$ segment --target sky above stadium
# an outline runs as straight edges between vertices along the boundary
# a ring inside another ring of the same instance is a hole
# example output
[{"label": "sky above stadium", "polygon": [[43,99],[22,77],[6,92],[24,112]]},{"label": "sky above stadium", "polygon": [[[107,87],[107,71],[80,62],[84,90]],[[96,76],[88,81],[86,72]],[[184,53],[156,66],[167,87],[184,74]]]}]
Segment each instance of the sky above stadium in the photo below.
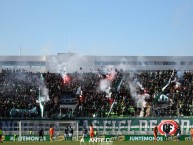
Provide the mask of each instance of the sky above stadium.
[{"label": "sky above stadium", "polygon": [[65,53],[69,52],[74,53],[78,53],[86,55],[131,56],[193,56],[193,0],[0,0],[0,55],[55,55],[58,53]]}]

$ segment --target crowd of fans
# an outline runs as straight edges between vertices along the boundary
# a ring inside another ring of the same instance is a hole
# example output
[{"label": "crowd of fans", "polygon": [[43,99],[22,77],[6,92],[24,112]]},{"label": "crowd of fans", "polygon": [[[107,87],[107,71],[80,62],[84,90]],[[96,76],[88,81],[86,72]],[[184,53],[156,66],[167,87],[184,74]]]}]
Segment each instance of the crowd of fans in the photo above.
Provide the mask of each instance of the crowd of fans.
[{"label": "crowd of fans", "polygon": [[[121,70],[115,70],[116,73],[111,74],[111,73],[106,74],[99,71],[97,72],[77,72],[66,74],[63,76],[57,73],[51,73],[47,72],[42,74],[44,80],[41,79],[41,73],[27,72],[24,70],[13,70],[5,69],[0,72],[0,118],[12,118],[16,117],[27,118],[41,118],[40,107],[37,102],[39,95],[39,89],[42,84],[48,89],[49,100],[44,103],[44,118],[64,117],[65,118],[90,117],[138,117],[143,107],[144,115],[144,117],[157,116],[193,116],[193,110],[192,101],[193,97],[193,72],[187,71],[168,70],[146,71],[137,72],[131,71],[125,72]],[[67,104],[61,102],[61,98],[67,94],[70,94],[75,97],[75,101],[69,103],[74,103],[71,107]],[[165,102],[155,102],[155,94],[161,92],[170,98]],[[138,102],[135,98],[137,93],[142,96],[145,94],[149,94],[149,98],[144,98],[143,106],[139,107]],[[106,90],[100,90],[101,80],[108,80],[109,84],[107,86]],[[131,83],[136,89],[136,93],[133,94],[130,87]],[[167,84],[169,85],[163,91],[163,87]]]}]

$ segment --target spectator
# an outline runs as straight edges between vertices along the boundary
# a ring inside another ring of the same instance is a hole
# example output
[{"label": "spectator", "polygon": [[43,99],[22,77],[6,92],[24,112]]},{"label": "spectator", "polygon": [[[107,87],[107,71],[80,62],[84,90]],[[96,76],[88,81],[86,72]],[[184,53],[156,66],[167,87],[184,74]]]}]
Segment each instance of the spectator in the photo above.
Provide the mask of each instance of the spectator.
[{"label": "spectator", "polygon": [[[193,100],[193,72],[184,72],[182,76],[178,79],[177,71],[165,70],[134,72],[125,72],[117,70],[114,79],[109,80],[109,75],[105,75],[98,73],[88,72],[66,74],[69,80],[64,82],[60,74],[47,72],[42,74],[44,78],[44,84],[47,89],[50,100],[45,103],[44,107],[45,117],[50,118],[61,116],[66,118],[87,117],[107,117],[109,111],[115,99],[117,103],[113,107],[110,113],[111,116],[139,116],[140,112],[144,117],[155,116],[191,116],[193,113],[192,98]],[[38,72],[36,73],[28,72],[21,70],[11,70],[7,69],[0,72],[0,118],[41,118],[39,103],[38,105],[35,100],[38,100],[39,86],[41,84],[40,79],[41,74]],[[77,98],[77,103],[74,108],[60,108],[62,94],[74,94]],[[140,95],[142,96],[147,92],[150,96],[146,101],[144,108],[140,108],[139,104],[137,105],[136,95]],[[111,86],[110,93],[106,94],[105,90],[101,91],[99,87],[101,80],[106,80],[110,81]],[[160,94],[162,89],[169,81],[169,83],[163,92],[166,97],[163,97],[160,102],[156,103],[154,98],[155,94]],[[136,91],[134,96],[131,90],[130,86],[132,83]],[[135,85],[137,81],[142,87]],[[80,91],[77,94],[78,87]],[[105,97],[110,95],[110,98]]]},{"label": "spectator", "polygon": [[44,132],[42,127],[38,132],[39,136],[39,143],[41,139],[44,141]]}]

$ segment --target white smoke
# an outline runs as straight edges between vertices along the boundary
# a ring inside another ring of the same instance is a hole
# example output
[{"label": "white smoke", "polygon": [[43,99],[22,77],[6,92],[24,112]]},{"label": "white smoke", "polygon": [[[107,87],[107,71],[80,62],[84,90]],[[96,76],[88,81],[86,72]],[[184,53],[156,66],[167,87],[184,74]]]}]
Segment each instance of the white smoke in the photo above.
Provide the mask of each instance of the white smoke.
[{"label": "white smoke", "polygon": [[61,62],[57,59],[55,59],[57,58],[53,56],[52,58],[51,56],[50,62],[50,66],[53,71],[59,73],[57,74],[61,74],[59,75],[64,79],[67,75],[67,64],[63,62]]},{"label": "white smoke", "polygon": [[[137,74],[139,74],[139,72],[137,71],[139,68],[136,68],[136,66],[131,64],[129,66],[129,69],[127,65],[127,70],[129,70],[130,71],[129,76],[130,78],[134,78],[136,79],[130,79],[128,80],[128,84],[131,96],[135,103],[135,105],[136,107],[141,109],[139,117],[144,117],[144,109],[146,106],[147,102],[144,100],[150,98],[150,95],[146,93],[142,94],[137,93],[139,89],[144,90],[144,86],[141,85],[136,78],[136,73]],[[138,56],[140,57],[136,57],[136,62],[140,63],[140,67],[141,71],[142,70],[146,68],[146,62],[145,64],[146,59],[142,56]],[[125,70],[126,66],[122,64],[123,65],[118,65],[123,67],[122,70]],[[131,62],[132,61],[133,61],[131,57],[131,59],[128,58],[127,60]]]},{"label": "white smoke", "polygon": [[181,79],[183,77],[184,71],[177,71],[177,73],[176,74],[178,79]]},{"label": "white smoke", "polygon": [[[36,92],[42,96],[40,98],[40,95],[36,96],[37,98],[37,103],[42,102],[46,103],[49,99],[49,91],[45,83],[40,76],[39,73],[29,73],[23,70],[16,70],[11,73],[8,73],[6,77],[6,79],[8,83],[8,85],[4,86],[5,87],[5,91],[9,90],[10,91],[16,91],[14,92],[18,93],[18,87],[19,89],[25,87],[26,87],[26,85],[30,87],[30,90],[27,91],[32,92]],[[31,96],[27,96],[25,97],[29,97]],[[16,85],[17,83],[17,87]],[[4,92],[4,88],[3,89]],[[41,89],[41,93],[40,92]]]},{"label": "white smoke", "polygon": [[108,65],[110,66],[103,67],[102,70],[100,70],[101,75],[105,76],[105,78],[102,78],[99,83],[99,87],[100,91],[102,91],[106,93],[106,97],[109,98],[110,98],[112,93],[111,90],[112,81],[113,81],[117,73],[114,66]]},{"label": "white smoke", "polygon": [[38,103],[39,103],[41,114],[42,119],[44,116],[44,106],[46,102],[50,100],[49,97],[49,91],[45,84],[45,80],[44,79],[43,74],[40,74],[40,78],[38,80],[39,88],[38,92],[39,90],[39,95],[38,100],[35,101]]},{"label": "white smoke", "polygon": [[41,85],[43,86],[39,86],[41,87],[39,88],[41,92],[41,95],[40,102],[46,102],[50,100],[49,97],[49,92],[48,88],[44,85]]},{"label": "white smoke", "polygon": [[135,102],[136,107],[141,109],[139,117],[144,117],[144,108],[146,107],[146,103],[145,99],[149,99],[150,95],[146,93],[144,94],[138,94],[137,91],[138,88],[137,87],[133,82],[129,82],[129,86],[132,99],[133,98]]},{"label": "white smoke", "polygon": [[67,74],[67,70],[66,65],[65,63],[61,64],[58,64],[57,67],[57,71],[61,76],[63,79],[65,78]]},{"label": "white smoke", "polygon": [[[127,82],[129,82],[128,84],[131,96],[135,103],[135,105],[137,108],[141,108],[140,117],[143,117],[144,113],[144,108],[146,107],[146,103],[145,99],[150,97],[150,95],[146,93],[142,94],[139,94],[137,93],[140,86],[140,89],[144,90],[144,87],[139,83],[136,82],[139,80],[132,80],[132,79]],[[136,66],[132,64],[128,64],[127,62],[131,62],[133,61],[132,58],[126,57],[128,58],[122,57],[120,61],[121,63],[115,66],[110,66],[104,67],[103,72],[107,73],[107,75],[110,71],[108,70],[114,70],[116,69],[119,70],[123,71],[123,73],[128,73],[126,72],[131,71],[129,75],[130,75],[130,78],[134,78],[137,76],[135,76],[138,72],[137,73],[138,68],[136,68]],[[107,94],[111,94],[111,91],[108,90],[111,90],[111,81],[105,78],[100,81],[100,90],[106,92],[106,96],[110,96]],[[140,57],[136,57],[136,62],[140,62],[141,65],[140,66],[141,70],[145,69],[146,65],[145,62],[145,58],[141,56]],[[126,78],[125,79],[125,75],[121,80],[119,84],[116,89],[118,90],[116,91],[120,90],[121,86],[121,85]],[[114,77],[116,76],[117,72],[115,71],[115,73],[112,72],[111,74],[115,74],[114,75]]]},{"label": "white smoke", "polygon": [[101,79],[99,83],[99,86],[100,90],[106,93],[106,97],[109,98],[110,98],[112,93],[111,92],[111,81],[107,79]]}]

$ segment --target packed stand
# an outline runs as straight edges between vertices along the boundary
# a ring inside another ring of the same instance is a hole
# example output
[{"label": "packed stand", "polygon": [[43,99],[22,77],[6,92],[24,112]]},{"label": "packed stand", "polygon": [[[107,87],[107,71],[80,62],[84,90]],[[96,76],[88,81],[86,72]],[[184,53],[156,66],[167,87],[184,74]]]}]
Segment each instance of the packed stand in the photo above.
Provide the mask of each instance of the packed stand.
[{"label": "packed stand", "polygon": [[[121,70],[115,70],[116,74],[105,74],[100,72],[96,73],[90,72],[88,73],[84,72],[67,74],[63,76],[57,73],[38,73],[27,72],[23,70],[11,70],[7,69],[1,71],[0,76],[0,118],[41,118],[40,107],[38,101],[40,85],[43,83],[48,90],[49,100],[46,101],[44,105],[44,118],[66,118],[89,117],[148,117],[171,116],[192,116],[193,110],[192,102],[193,94],[193,79],[192,81],[193,73],[191,72],[183,72],[170,70],[164,71],[160,71],[124,72]],[[61,107],[61,98],[66,94],[70,94],[76,98],[74,107],[69,107],[68,104]],[[107,82],[107,84],[103,84],[106,88],[102,90],[100,85],[103,80]],[[43,80],[41,79],[41,75],[43,76]]]}]

